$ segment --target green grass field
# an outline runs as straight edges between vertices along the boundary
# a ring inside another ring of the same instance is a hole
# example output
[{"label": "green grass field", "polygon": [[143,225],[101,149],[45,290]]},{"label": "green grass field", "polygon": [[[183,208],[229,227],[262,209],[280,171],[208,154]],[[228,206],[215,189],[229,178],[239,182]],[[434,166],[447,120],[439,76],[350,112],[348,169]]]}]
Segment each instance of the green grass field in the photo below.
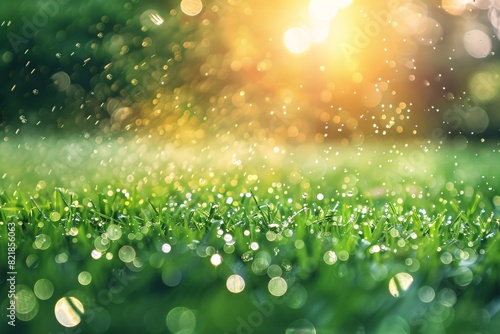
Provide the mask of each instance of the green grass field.
[{"label": "green grass field", "polygon": [[[352,149],[321,146],[270,147],[239,142],[182,148],[148,141],[78,139],[11,139],[0,144],[2,155],[0,179],[0,222],[1,272],[7,272],[8,228],[15,230],[16,330],[20,333],[112,333],[125,332],[172,333],[496,333],[500,325],[500,247],[498,230],[500,209],[499,147],[491,144],[471,145],[466,149],[413,145],[374,144]],[[9,282],[2,276],[1,296],[2,332],[7,331]]]}]

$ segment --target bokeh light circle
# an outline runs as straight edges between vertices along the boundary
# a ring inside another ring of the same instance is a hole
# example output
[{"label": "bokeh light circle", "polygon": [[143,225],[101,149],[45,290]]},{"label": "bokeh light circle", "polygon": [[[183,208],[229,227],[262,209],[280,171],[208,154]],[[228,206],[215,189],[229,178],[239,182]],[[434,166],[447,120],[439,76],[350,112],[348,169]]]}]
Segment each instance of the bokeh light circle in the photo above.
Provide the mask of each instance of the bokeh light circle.
[{"label": "bokeh light circle", "polygon": [[73,327],[79,324],[81,320],[81,316],[84,312],[84,308],[81,302],[77,298],[70,296],[72,297],[64,297],[58,300],[55,306],[55,314],[56,318],[61,325],[65,327]]},{"label": "bokeh light circle", "polygon": [[189,16],[195,16],[199,14],[202,10],[203,9],[203,5],[201,0],[182,0],[180,6],[183,13]]},{"label": "bokeh light circle", "polygon": [[40,279],[35,283],[34,288],[34,292],[37,298],[41,300],[46,300],[52,297],[54,291],[54,287],[51,281],[47,279]]},{"label": "bokeh light circle", "polygon": [[240,275],[234,274],[230,276],[229,276],[226,282],[226,286],[229,291],[233,293],[239,293],[243,291],[245,287],[245,281]]},{"label": "bokeh light circle", "polygon": [[315,327],[309,320],[305,319],[300,319],[293,321],[286,329],[285,334],[316,334],[316,329]]},{"label": "bokeh light circle", "polygon": [[125,263],[129,263],[133,261],[136,255],[134,248],[128,245],[124,245],[126,246],[121,247],[118,254],[119,258]]},{"label": "bokeh light circle", "polygon": [[395,297],[399,297],[401,292],[406,291],[407,291],[413,282],[413,278],[410,274],[403,272],[397,274],[392,278],[391,279],[389,283],[389,290],[391,294]]},{"label": "bokeh light circle", "polygon": [[183,307],[176,307],[167,314],[166,319],[166,323],[168,328],[172,333],[177,334],[186,334],[193,333],[196,327],[196,316],[193,311],[187,308]]},{"label": "bokeh light circle", "polygon": [[291,52],[295,54],[301,54],[305,52],[310,48],[311,42],[311,38],[308,32],[303,28],[295,27],[286,31],[284,37],[284,42],[287,49]]},{"label": "bokeh light circle", "polygon": [[281,277],[274,277],[269,281],[268,288],[269,292],[273,295],[279,297],[279,296],[283,296],[287,291],[288,287],[287,282]]},{"label": "bokeh light circle", "polygon": [[481,30],[475,29],[469,31],[464,34],[463,39],[463,44],[466,51],[469,55],[475,58],[484,58],[491,54],[490,53],[492,49],[492,42],[490,37],[484,32]]}]

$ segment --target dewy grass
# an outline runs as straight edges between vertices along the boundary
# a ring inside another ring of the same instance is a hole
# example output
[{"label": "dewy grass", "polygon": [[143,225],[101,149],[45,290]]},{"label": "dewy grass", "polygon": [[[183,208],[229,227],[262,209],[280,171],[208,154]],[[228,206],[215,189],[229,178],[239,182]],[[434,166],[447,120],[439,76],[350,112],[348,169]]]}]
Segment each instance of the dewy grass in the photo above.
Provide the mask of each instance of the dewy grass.
[{"label": "dewy grass", "polygon": [[[230,146],[180,153],[170,147],[151,149],[143,143],[109,141],[78,157],[63,148],[76,143],[1,143],[3,153],[0,202],[2,272],[15,271],[6,268],[7,224],[15,223],[17,329],[24,333],[64,333],[75,329],[87,333],[117,332],[180,333],[424,333],[493,333],[500,324],[500,305],[499,182],[496,170],[500,162],[499,148],[485,146],[462,152],[445,148],[411,160],[413,148],[397,147],[336,151],[331,148],[275,148]],[[7,299],[1,304],[2,328],[7,328]],[[484,167],[476,161],[489,161]]]}]

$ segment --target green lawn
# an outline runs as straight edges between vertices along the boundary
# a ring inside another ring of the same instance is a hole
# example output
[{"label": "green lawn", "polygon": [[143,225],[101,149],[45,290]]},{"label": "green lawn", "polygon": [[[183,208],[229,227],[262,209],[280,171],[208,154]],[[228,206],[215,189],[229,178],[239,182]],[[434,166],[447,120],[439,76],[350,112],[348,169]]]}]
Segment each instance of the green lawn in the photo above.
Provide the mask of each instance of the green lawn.
[{"label": "green lawn", "polygon": [[[178,149],[172,144],[143,141],[87,139],[11,139],[1,144],[0,217],[1,272],[7,272],[8,226],[15,226],[17,314],[16,331],[24,333],[88,333],[119,332],[182,333],[493,333],[500,327],[500,246],[498,233],[500,208],[499,147],[486,143],[461,150],[418,143],[403,145],[382,144],[351,148],[321,146],[271,147],[236,142]],[[1,295],[2,333],[7,328],[8,286],[2,274]]]}]

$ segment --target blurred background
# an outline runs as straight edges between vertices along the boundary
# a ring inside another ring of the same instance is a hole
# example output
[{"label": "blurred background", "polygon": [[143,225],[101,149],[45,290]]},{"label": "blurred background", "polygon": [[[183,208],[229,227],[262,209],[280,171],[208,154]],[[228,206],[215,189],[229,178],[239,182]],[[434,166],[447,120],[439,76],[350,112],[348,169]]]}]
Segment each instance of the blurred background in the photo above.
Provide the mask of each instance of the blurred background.
[{"label": "blurred background", "polygon": [[348,0],[252,0],[190,0],[174,1],[132,0],[88,1],[48,0],[44,1],[8,0],[0,3],[0,126],[4,139],[17,134],[49,136],[55,134],[82,134],[147,136],[179,144],[200,143],[217,138],[295,143],[339,141],[345,145],[361,145],[365,140],[425,138],[438,142],[452,137],[460,142],[499,136],[500,122],[499,104],[500,68],[496,51],[498,47],[497,30],[500,26],[500,0],[438,0],[428,1],[406,0],[374,1]]}]

